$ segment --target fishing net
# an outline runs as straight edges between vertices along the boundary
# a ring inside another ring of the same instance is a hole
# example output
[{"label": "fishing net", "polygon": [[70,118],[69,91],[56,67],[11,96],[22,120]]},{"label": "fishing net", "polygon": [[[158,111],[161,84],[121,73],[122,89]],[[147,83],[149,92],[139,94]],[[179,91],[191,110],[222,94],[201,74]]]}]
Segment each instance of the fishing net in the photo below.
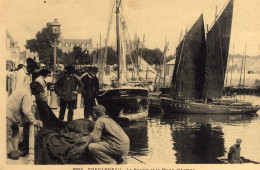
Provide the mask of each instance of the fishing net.
[{"label": "fishing net", "polygon": [[72,121],[68,123],[63,122],[56,118],[56,117],[46,102],[39,100],[37,100],[38,113],[37,116],[43,123],[43,128],[38,129],[35,142],[35,164],[85,164],[96,163],[87,148],[88,144],[92,142],[92,137],[88,134],[93,130],[94,126],[93,122],[87,119],[80,119]]}]

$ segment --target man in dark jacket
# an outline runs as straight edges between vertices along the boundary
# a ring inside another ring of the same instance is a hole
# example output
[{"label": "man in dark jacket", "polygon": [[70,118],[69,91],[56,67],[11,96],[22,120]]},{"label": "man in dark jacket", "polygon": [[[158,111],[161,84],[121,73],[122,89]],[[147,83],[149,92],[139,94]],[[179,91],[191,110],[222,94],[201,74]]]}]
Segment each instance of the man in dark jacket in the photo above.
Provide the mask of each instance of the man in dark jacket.
[{"label": "man in dark jacket", "polygon": [[92,110],[94,105],[95,105],[95,99],[98,93],[99,89],[99,82],[97,76],[96,77],[97,72],[97,68],[95,67],[88,69],[88,73],[83,74],[81,78],[81,80],[84,86],[83,89],[82,95],[84,99],[84,117],[87,118],[92,114]]},{"label": "man in dark jacket", "polygon": [[65,110],[66,112],[66,108],[68,105],[68,115],[67,119],[68,121],[72,121],[74,112],[73,111],[73,105],[77,97],[77,94],[82,92],[83,85],[78,77],[74,75],[75,67],[73,66],[66,66],[65,69],[66,70],[64,75],[60,76],[55,84],[55,91],[60,98],[60,107],[59,118],[60,120],[64,120]]},{"label": "man in dark jacket", "polygon": [[238,164],[243,162],[240,157],[240,153],[241,149],[240,145],[242,141],[241,139],[237,139],[236,142],[236,144],[230,147],[230,149],[228,155],[228,159],[229,163]]},{"label": "man in dark jacket", "polygon": [[95,124],[94,129],[90,135],[91,135],[94,141],[94,143],[90,143],[88,147],[90,152],[99,164],[116,164],[115,160],[119,161],[121,159],[122,162],[122,157],[126,156],[129,151],[130,146],[130,142],[128,137],[122,128],[112,119],[107,115],[106,114],[106,108],[100,105],[97,105],[93,107],[93,120],[96,121]]}]

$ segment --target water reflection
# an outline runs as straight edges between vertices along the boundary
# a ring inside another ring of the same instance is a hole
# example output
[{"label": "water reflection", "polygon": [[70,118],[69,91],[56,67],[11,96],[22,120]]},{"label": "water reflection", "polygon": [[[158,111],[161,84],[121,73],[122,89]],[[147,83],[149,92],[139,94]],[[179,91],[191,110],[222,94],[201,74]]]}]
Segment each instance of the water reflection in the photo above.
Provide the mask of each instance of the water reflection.
[{"label": "water reflection", "polygon": [[173,148],[176,152],[176,163],[218,163],[220,162],[216,159],[225,155],[225,151],[223,134],[221,124],[229,124],[248,123],[253,117],[246,115],[198,115],[176,114],[165,114],[161,119],[161,121],[170,124],[172,128],[172,136],[174,143],[174,148]]},{"label": "water reflection", "polygon": [[[217,158],[220,157],[227,157],[227,153],[230,146],[234,144],[236,138],[241,138],[243,139],[241,156],[244,156],[249,159],[256,161],[260,161],[260,146],[258,142],[260,138],[260,121],[259,117],[255,117],[248,115],[226,115],[184,114],[156,113],[149,113],[149,119],[145,122],[140,123],[124,128],[131,141],[131,153],[127,160],[129,164],[137,163],[158,164],[162,163],[167,164],[181,163],[182,164],[195,163],[193,164],[201,163],[205,164],[216,163],[220,163]],[[260,100],[253,98],[255,102],[260,102]]]},{"label": "water reflection", "polygon": [[140,122],[137,124],[131,125],[128,127],[123,127],[124,130],[129,137],[130,141],[130,153],[134,155],[146,155],[146,154],[148,150],[148,144],[147,127],[147,122]]}]

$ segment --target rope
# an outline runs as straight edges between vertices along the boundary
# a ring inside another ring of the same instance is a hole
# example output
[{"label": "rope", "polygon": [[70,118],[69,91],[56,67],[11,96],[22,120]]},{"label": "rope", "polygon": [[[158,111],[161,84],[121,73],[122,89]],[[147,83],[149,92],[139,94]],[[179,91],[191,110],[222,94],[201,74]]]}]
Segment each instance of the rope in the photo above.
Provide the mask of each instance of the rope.
[{"label": "rope", "polygon": [[221,15],[218,15],[222,13],[228,4],[229,2],[229,0],[228,0],[222,8],[218,14],[217,17],[211,25],[210,25],[209,29],[210,31],[213,26],[214,26],[216,20],[217,21]]},{"label": "rope", "polygon": [[106,94],[108,90],[105,90],[106,91],[102,94],[97,96],[102,96]]},{"label": "rope", "polygon": [[[137,158],[132,155],[129,155],[130,157],[144,164],[146,164],[146,163]],[[138,153],[140,152],[130,151],[128,152],[131,153]]]},{"label": "rope", "polygon": [[[103,83],[103,79],[105,72],[104,74],[105,70],[104,71],[106,63],[107,57],[107,52],[108,54],[107,50],[108,52],[107,44],[109,36],[111,26],[113,17],[113,12],[115,4],[115,1],[114,1],[111,12],[110,20],[108,25],[108,29],[105,41],[105,50],[103,58],[102,58],[101,54],[102,55],[101,53],[100,57],[101,56],[100,58],[101,68],[102,75],[101,73],[102,84]],[[100,53],[102,52],[101,50]]]},{"label": "rope", "polygon": [[[127,23],[127,21],[130,25],[130,27],[133,33],[133,30],[132,30],[130,21],[127,15],[128,14],[124,12],[123,5],[119,6],[121,7],[121,11],[123,11],[121,13],[123,18],[125,21],[125,26],[127,33],[128,39],[127,39],[130,46],[131,46],[131,42],[130,35]],[[133,66],[134,66],[134,61],[132,55],[133,50],[131,48],[129,49],[130,53],[130,59]],[[134,74],[135,70],[134,72],[134,68],[132,71],[132,74]],[[126,15],[126,19],[125,17]],[[133,75],[132,76],[133,78]]]},{"label": "rope", "polygon": [[132,158],[144,164],[146,164],[144,162],[133,156],[129,156]]},{"label": "rope", "polygon": [[221,55],[222,67],[223,81],[225,81],[225,75],[223,62],[222,49],[221,37],[220,33],[221,34],[219,23],[219,21],[217,21],[218,26],[219,30],[219,35],[220,45]]},{"label": "rope", "polygon": [[[182,57],[183,49],[185,44],[186,36],[184,36],[183,44],[182,47],[179,61],[176,73],[176,77],[177,77],[180,64]],[[182,75],[180,80],[179,87],[180,87],[178,91],[178,96],[179,98],[181,88],[182,78],[183,80],[183,75]],[[182,69],[181,72],[183,72],[184,65],[183,67],[182,65]],[[183,65],[184,63],[184,58],[183,60]]]}]

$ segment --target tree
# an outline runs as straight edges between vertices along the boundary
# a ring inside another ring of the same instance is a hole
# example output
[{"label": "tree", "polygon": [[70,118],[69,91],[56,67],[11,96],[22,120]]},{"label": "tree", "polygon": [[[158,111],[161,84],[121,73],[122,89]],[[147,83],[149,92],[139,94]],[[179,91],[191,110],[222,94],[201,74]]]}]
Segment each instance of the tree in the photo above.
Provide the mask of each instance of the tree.
[{"label": "tree", "polygon": [[[109,65],[117,64],[118,62],[118,60],[116,52],[112,47],[107,47],[108,49],[107,56],[107,60],[106,64]],[[89,58],[92,59],[93,62],[93,59],[95,56],[97,60],[100,56],[100,52],[101,52],[99,48],[98,50],[91,51],[93,52],[91,53]],[[104,55],[105,47],[103,47],[102,50],[102,58]]]},{"label": "tree", "polygon": [[166,57],[166,62],[168,62],[175,58],[175,55],[170,55]]},{"label": "tree", "polygon": [[[161,60],[163,59],[163,53],[160,49],[156,48],[158,49],[154,49],[142,48],[144,49],[139,49],[138,51],[138,55],[141,56],[141,52],[142,52],[142,56],[145,61],[149,64],[152,65],[154,64],[159,65],[161,64]],[[133,62],[136,62],[137,58],[136,60],[136,51],[132,51],[131,55],[133,59]],[[128,60],[129,62],[129,59]]]},{"label": "tree", "polygon": [[79,65],[86,64],[87,64],[88,55],[87,50],[82,50],[82,48],[77,46],[76,45],[73,49],[73,52],[72,53],[74,58],[76,62],[76,64],[81,64]]},{"label": "tree", "polygon": [[63,53],[61,58],[60,56],[59,60],[58,58],[58,62],[67,66],[68,65],[79,65],[92,64],[92,60],[90,55],[89,54],[88,50],[82,50],[82,48],[77,46],[76,45],[73,49],[73,51],[69,53]]},{"label": "tree", "polygon": [[75,61],[74,57],[72,52],[70,53],[63,53],[63,56],[61,58],[61,62],[59,62],[65,65],[65,66],[74,65],[76,64]]},{"label": "tree", "polygon": [[[36,38],[29,40],[27,40],[25,47],[26,49],[30,49],[31,52],[36,52],[38,53],[40,62],[43,63],[50,68],[52,68],[53,64],[53,43],[55,39],[55,37],[52,31],[51,24],[52,23],[48,23],[47,22],[46,27],[42,28],[42,30],[36,33]],[[61,50],[57,48],[57,58],[59,58],[62,56],[62,52]],[[59,39],[60,35],[60,33],[58,36]]]}]

